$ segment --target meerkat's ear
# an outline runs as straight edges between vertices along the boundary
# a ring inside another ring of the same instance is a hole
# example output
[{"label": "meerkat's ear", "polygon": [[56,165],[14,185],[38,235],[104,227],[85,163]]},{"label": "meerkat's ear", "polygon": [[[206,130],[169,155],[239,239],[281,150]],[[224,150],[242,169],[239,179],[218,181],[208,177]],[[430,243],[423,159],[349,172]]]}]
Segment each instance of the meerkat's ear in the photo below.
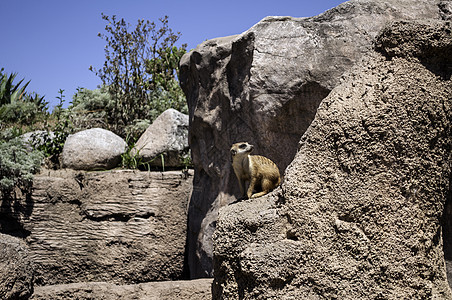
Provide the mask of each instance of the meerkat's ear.
[{"label": "meerkat's ear", "polygon": [[237,152],[236,150],[232,149],[230,151],[232,156],[235,156]]}]

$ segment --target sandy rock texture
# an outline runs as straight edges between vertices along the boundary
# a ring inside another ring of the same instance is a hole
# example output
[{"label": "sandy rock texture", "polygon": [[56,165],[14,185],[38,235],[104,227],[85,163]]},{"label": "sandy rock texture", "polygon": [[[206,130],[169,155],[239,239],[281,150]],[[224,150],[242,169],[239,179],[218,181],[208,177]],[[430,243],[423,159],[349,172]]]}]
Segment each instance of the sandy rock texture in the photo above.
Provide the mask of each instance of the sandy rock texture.
[{"label": "sandy rock texture", "polygon": [[181,85],[187,97],[189,109],[189,141],[195,168],[194,191],[190,201],[188,227],[189,266],[192,277],[212,276],[212,234],[215,228],[219,208],[234,201],[239,194],[239,188],[231,168],[229,149],[234,142],[246,141],[256,146],[256,154],[264,155],[277,163],[282,174],[295,157],[300,139],[310,125],[321,102],[339,82],[344,73],[349,70],[374,47],[373,41],[381,29],[389,22],[401,20],[446,19],[449,15],[447,1],[427,0],[351,0],[315,17],[309,18],[271,17],[265,18],[243,34],[206,41],[182,58],[180,70]]},{"label": "sandy rock texture", "polygon": [[108,300],[127,300],[132,299],[155,300],[172,300],[176,299],[185,300],[211,300],[211,287],[212,279],[197,279],[199,280],[185,281],[157,282],[152,282],[133,285],[123,285],[119,286],[114,284],[102,282],[82,283],[78,283],[40,287],[37,287],[31,299],[36,300],[46,300],[50,299],[57,300],[70,300],[74,299],[83,300],[99,299]]},{"label": "sandy rock texture", "polygon": [[288,166],[282,186],[269,196],[233,204],[221,209],[214,237],[214,299],[452,299],[451,291],[447,281],[444,253],[451,250],[442,239],[450,241],[451,236],[442,236],[447,226],[445,208],[451,202],[452,120],[452,30],[450,22],[397,22],[386,28],[376,39],[374,51],[370,51],[363,59],[322,102],[312,123],[301,139],[299,149],[292,163]]},{"label": "sandy rock texture", "polygon": [[4,234],[0,234],[0,299],[9,300],[15,300],[28,299],[33,292],[33,271],[34,271],[32,259],[31,259],[27,245],[19,238]]},{"label": "sandy rock texture", "polygon": [[187,205],[192,186],[192,173],[184,174],[180,171],[160,172],[145,172],[122,170],[99,172],[81,172],[70,170],[51,171],[47,170],[35,177],[33,194],[23,199],[19,199],[14,203],[2,203],[2,207],[10,205],[8,214],[15,223],[4,229],[24,238],[29,247],[29,255],[35,266],[35,281],[38,286],[54,284],[95,281],[104,281],[117,284],[127,284],[154,281],[182,279],[184,271],[186,236]]}]

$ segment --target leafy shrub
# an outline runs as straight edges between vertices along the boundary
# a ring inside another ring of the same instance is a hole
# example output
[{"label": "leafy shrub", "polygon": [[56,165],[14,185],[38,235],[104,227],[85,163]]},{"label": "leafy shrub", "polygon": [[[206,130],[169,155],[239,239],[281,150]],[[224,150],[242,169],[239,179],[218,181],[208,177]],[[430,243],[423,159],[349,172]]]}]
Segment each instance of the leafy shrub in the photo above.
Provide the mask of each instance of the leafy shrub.
[{"label": "leafy shrub", "polygon": [[30,81],[21,87],[21,85],[24,79],[20,80],[17,84],[14,84],[14,80],[18,74],[11,74],[9,75],[3,74],[3,67],[0,71],[0,130],[8,127],[12,125],[25,125],[29,126],[34,123],[39,121],[43,121],[47,115],[47,107],[48,103],[44,101],[44,98],[35,93],[27,93],[25,90]]},{"label": "leafy shrub", "polygon": [[16,101],[9,104],[3,105],[0,109],[0,118],[3,122],[8,123],[13,123],[24,124],[31,123],[35,118],[38,113],[36,107],[33,102],[20,101]]},{"label": "leafy shrub", "polygon": [[58,168],[62,165],[60,161],[64,146],[66,140],[69,134],[72,133],[72,128],[68,125],[69,123],[67,119],[60,122],[55,126],[52,132],[45,131],[47,132],[37,134],[36,136],[32,136],[31,145],[32,143],[33,148],[41,152],[45,157],[47,166],[51,168]]},{"label": "leafy shrub", "polygon": [[23,132],[22,128],[14,127],[10,127],[0,131],[0,141],[8,141],[14,138],[18,137],[23,134]]},{"label": "leafy shrub", "polygon": [[126,150],[121,156],[121,167],[128,169],[136,169],[145,168],[149,170],[149,165],[148,163],[144,163],[140,155],[139,154],[139,149],[134,155],[132,150],[135,146],[135,143],[132,143],[128,142],[128,146]]},{"label": "leafy shrub", "polygon": [[0,106],[6,105],[19,100],[24,93],[26,88],[30,82],[27,82],[23,87],[19,87],[25,79],[20,80],[17,84],[12,83],[17,75],[12,73],[9,75],[3,74],[4,68],[0,69]]},{"label": "leafy shrub", "polygon": [[167,89],[159,87],[154,90],[149,92],[148,102],[142,103],[143,114],[140,119],[131,120],[129,124],[123,126],[118,130],[116,130],[115,123],[115,115],[113,107],[115,103],[110,94],[107,87],[104,86],[98,89],[92,90],[84,88],[79,88],[73,97],[71,104],[68,108],[66,113],[72,124],[75,130],[87,129],[98,127],[110,130],[124,137],[128,137],[130,142],[135,142],[147,128],[161,113],[170,108],[173,108],[183,113],[188,113],[185,97],[176,80],[167,81]]},{"label": "leafy shrub", "polygon": [[11,197],[15,190],[15,188],[19,188],[24,193],[30,193],[34,174],[39,171],[43,155],[40,151],[35,151],[28,153],[19,138],[15,138],[8,141],[4,140],[0,142],[0,189],[2,197]]},{"label": "leafy shrub", "polygon": [[107,88],[112,100],[106,107],[106,119],[110,130],[123,137],[128,136],[127,128],[134,125],[137,120],[148,120],[152,122],[156,117],[166,109],[171,107],[183,112],[187,112],[187,106],[181,89],[178,84],[177,77],[178,64],[182,56],[186,51],[186,44],[179,48],[174,45],[180,37],[180,33],[175,33],[168,27],[168,17],[160,18],[160,28],[154,22],[139,20],[134,30],[129,30],[130,26],[124,19],[119,20],[114,16],[101,15],[103,19],[109,23],[105,28],[106,34],[98,34],[106,41],[104,66],[99,70],[89,67],[102,81]]},{"label": "leafy shrub", "polygon": [[[29,182],[28,178],[32,172],[26,168],[38,157],[38,152],[34,151],[30,153],[27,159],[25,149],[20,150],[21,148],[15,138],[27,131],[33,131],[37,129],[44,129],[48,132],[41,133],[30,140],[35,149],[40,151],[40,159],[44,155],[52,167],[59,166],[59,158],[61,153],[67,136],[73,131],[67,110],[62,108],[64,100],[64,90],[59,89],[59,103],[51,115],[47,111],[48,103],[44,101],[44,98],[35,93],[29,93],[25,91],[29,81],[22,86],[24,79],[20,80],[16,85],[14,82],[17,74],[4,75],[3,68],[0,72],[0,134],[3,149],[1,160],[1,178],[0,188],[7,193],[13,187],[25,188]],[[16,164],[23,162],[24,164],[23,169],[18,168]],[[5,152],[8,146],[11,146],[11,153]],[[54,132],[49,133],[49,129]],[[14,158],[10,160],[10,156]]]},{"label": "leafy shrub", "polygon": [[100,89],[91,90],[84,88],[78,88],[68,109],[68,113],[73,125],[77,129],[86,129],[100,127],[100,128],[109,129],[109,125],[112,121],[112,116],[108,116],[108,112],[112,111],[113,101],[108,91],[107,87],[103,86]]},{"label": "leafy shrub", "polygon": [[[112,107],[114,103],[107,87],[104,86],[95,90],[91,90],[84,88],[79,88],[73,97],[73,100],[67,111],[67,114],[75,130],[94,128],[103,128],[115,132],[114,127],[114,116]],[[151,123],[148,117],[152,115],[150,113],[145,116],[148,119],[138,119],[131,121],[132,122],[120,130],[121,132],[126,135],[131,142],[135,142],[147,128]]]},{"label": "leafy shrub", "polygon": [[183,171],[187,171],[189,168],[193,168],[193,165],[191,157],[191,153],[190,149],[186,152],[181,154],[180,158],[182,166],[183,166]]},{"label": "leafy shrub", "polygon": [[128,144],[133,143],[135,143],[143,133],[144,133],[151,123],[148,119],[144,120],[138,119],[133,122],[133,124],[126,126],[124,130],[127,136],[126,140],[129,140]]},{"label": "leafy shrub", "polygon": [[151,92],[150,97],[150,103],[149,105],[150,109],[147,114],[147,118],[151,120],[155,120],[159,115],[169,108],[173,108],[181,112],[186,114],[188,113],[188,109],[185,96],[182,91],[178,83],[175,79],[173,79],[166,82],[166,89],[159,85],[156,86],[156,89]]}]

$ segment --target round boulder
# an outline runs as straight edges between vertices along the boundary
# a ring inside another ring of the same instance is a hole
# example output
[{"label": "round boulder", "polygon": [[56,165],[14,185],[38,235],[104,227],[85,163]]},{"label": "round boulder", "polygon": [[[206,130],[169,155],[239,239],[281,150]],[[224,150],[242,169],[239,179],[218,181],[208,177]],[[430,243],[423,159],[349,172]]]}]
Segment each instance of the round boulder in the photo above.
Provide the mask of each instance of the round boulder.
[{"label": "round boulder", "polygon": [[63,167],[79,170],[102,170],[111,169],[117,166],[121,160],[121,156],[125,151],[127,144],[122,138],[107,130],[99,128],[94,128],[78,132],[68,137],[65,143],[62,154]]}]

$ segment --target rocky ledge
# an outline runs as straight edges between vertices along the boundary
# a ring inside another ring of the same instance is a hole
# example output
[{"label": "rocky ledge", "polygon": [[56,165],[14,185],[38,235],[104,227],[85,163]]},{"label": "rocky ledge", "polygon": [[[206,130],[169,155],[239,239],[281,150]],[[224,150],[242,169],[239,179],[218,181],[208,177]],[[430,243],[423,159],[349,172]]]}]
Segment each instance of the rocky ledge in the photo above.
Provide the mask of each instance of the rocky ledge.
[{"label": "rocky ledge", "polygon": [[119,286],[114,284],[102,282],[80,283],[47,286],[35,288],[32,300],[46,300],[50,299],[57,300],[70,300],[74,299],[83,300],[97,299],[110,300],[145,299],[172,300],[176,299],[205,300],[211,300],[211,287],[212,279],[197,279],[199,280],[185,281],[157,282],[152,282],[133,285],[123,285]]},{"label": "rocky ledge", "polygon": [[291,164],[287,168],[282,186],[270,195],[233,204],[221,209],[214,237],[214,271],[213,298],[219,299],[451,299],[452,295],[447,280],[445,259],[451,259],[452,231],[451,223],[452,99],[452,28],[450,22],[430,21],[426,22],[397,22],[386,28],[375,42],[375,51],[370,51],[366,56],[322,102],[312,123],[300,141],[300,148]]},{"label": "rocky ledge", "polygon": [[192,185],[192,171],[185,174],[180,171],[160,172],[142,172],[126,170],[116,170],[101,172],[84,172],[69,170],[52,171],[48,169],[35,177],[32,195],[11,201],[2,199],[2,217],[0,223],[3,232],[24,238],[29,248],[29,254],[35,266],[35,281],[37,285],[63,284],[76,282],[103,281],[120,284],[182,279],[184,275],[187,213],[187,207]]},{"label": "rocky ledge", "polygon": [[256,146],[256,154],[268,157],[278,165],[281,175],[294,158],[299,146],[300,139],[310,125],[321,102],[351,69],[368,53],[374,48],[374,39],[387,24],[401,20],[442,20],[451,16],[450,1],[430,0],[350,0],[317,16],[306,18],[280,17],[267,17],[242,34],[210,40],[203,43],[182,58],[180,70],[181,85],[187,97],[190,121],[189,140],[195,172],[194,177],[194,189],[189,206],[188,240],[190,272],[193,277],[212,276],[212,235],[215,229],[219,208],[235,201],[239,193],[235,176],[231,168],[229,149],[233,143],[246,141]]}]

